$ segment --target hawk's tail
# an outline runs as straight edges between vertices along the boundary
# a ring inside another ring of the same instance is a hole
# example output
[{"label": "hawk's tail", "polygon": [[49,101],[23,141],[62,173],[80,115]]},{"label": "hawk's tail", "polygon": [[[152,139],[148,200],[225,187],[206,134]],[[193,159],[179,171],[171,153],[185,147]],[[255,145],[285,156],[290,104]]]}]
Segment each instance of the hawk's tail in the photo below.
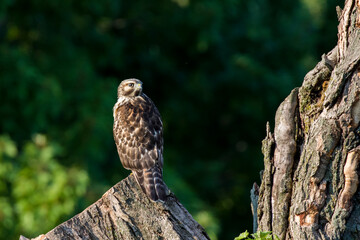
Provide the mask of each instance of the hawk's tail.
[{"label": "hawk's tail", "polygon": [[146,170],[134,171],[133,171],[137,181],[145,194],[152,200],[155,201],[160,200],[165,201],[166,195],[166,187],[162,179],[162,172],[160,168],[156,166],[153,166],[155,167]]}]

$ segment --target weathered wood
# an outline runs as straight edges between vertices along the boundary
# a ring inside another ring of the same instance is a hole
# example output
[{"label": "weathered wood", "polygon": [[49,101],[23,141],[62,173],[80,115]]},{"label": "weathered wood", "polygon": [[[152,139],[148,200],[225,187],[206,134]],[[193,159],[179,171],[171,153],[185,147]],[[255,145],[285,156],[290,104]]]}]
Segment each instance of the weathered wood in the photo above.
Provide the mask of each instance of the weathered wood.
[{"label": "weathered wood", "polygon": [[[186,209],[182,206],[174,195],[170,194],[165,203],[150,201],[148,197],[141,191],[133,175],[130,176],[118,183],[110,189],[96,202],[79,214],[67,221],[59,225],[52,230],[45,234],[41,235],[34,239],[38,240],[91,239],[105,239],[109,240],[114,239],[198,239],[210,239],[204,230],[192,217]],[[22,235],[19,240],[27,240]]]},{"label": "weathered wood", "polygon": [[264,162],[265,168],[262,174],[262,180],[259,193],[259,201],[257,205],[258,210],[257,213],[258,220],[257,218],[258,224],[259,229],[265,229],[269,230],[272,229],[272,219],[271,214],[272,216],[271,197],[271,191],[273,183],[272,181],[273,165],[273,150],[275,143],[272,132],[271,134],[269,123],[267,123],[266,128],[267,135],[266,136],[262,143],[262,152],[264,156]]},{"label": "weathered wood", "polygon": [[253,232],[257,232],[256,231],[258,227],[257,218],[257,210],[258,208],[257,203],[258,205],[259,188],[257,184],[255,183],[254,183],[252,188],[250,192],[251,204],[251,210],[254,217],[253,220]]},{"label": "weathered wood", "polygon": [[292,187],[292,171],[296,146],[295,135],[296,131],[295,122],[295,112],[298,102],[297,96],[298,92],[298,89],[294,89],[291,93],[280,106],[276,112],[274,133],[276,145],[274,153],[274,167],[272,191],[271,195],[272,203],[272,227],[273,231],[278,233],[279,237],[285,236],[288,225],[287,219],[289,212],[290,202]]},{"label": "weathered wood", "polygon": [[305,77],[302,86],[291,93],[280,106],[277,112],[273,137],[267,126],[267,136],[263,143],[264,162],[265,168],[259,192],[257,218],[258,230],[265,231],[272,231],[282,239],[360,239],[360,194],[358,188],[359,177],[360,141],[360,37],[360,17],[359,0],[346,0],[343,10],[338,9],[339,20],[338,35],[339,39],[336,47],[326,55],[324,54],[321,61]]}]

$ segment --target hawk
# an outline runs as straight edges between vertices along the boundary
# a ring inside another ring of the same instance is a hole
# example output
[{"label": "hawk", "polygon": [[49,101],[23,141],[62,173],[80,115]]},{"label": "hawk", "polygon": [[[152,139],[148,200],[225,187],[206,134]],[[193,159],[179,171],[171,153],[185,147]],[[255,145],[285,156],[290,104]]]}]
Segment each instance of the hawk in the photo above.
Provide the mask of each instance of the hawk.
[{"label": "hawk", "polygon": [[131,170],[143,191],[151,200],[155,201],[159,200],[164,201],[166,196],[166,188],[162,178],[163,160],[163,133],[161,117],[159,112],[152,100],[142,92],[142,82],[137,79],[126,79],[121,82],[118,88],[117,95],[117,101],[113,109],[114,122],[113,129],[114,138],[119,156],[122,164],[125,169]]}]

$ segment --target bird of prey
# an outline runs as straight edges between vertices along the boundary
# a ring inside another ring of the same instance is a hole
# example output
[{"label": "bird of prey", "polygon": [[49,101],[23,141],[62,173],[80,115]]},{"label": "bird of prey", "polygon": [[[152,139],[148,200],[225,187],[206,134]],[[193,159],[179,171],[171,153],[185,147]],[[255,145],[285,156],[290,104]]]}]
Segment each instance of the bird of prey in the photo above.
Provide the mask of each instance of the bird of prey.
[{"label": "bird of prey", "polygon": [[142,92],[142,82],[137,79],[126,79],[121,82],[118,88],[117,95],[117,101],[113,108],[114,123],[113,128],[114,139],[121,162],[124,168],[131,170],[144,193],[153,201],[165,201],[166,195],[166,187],[163,181],[163,131],[161,117],[159,112],[152,100]]}]

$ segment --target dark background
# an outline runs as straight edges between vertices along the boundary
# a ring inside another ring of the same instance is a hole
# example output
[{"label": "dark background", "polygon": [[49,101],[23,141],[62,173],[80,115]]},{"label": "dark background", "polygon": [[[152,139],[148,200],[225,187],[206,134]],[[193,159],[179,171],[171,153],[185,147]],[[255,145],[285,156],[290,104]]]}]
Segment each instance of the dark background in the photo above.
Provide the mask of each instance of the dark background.
[{"label": "dark background", "polygon": [[245,230],[252,231],[249,191],[254,181],[259,182],[259,171],[263,168],[261,142],[265,135],[266,120],[273,124],[276,108],[294,87],[300,86],[305,75],[321,59],[321,55],[331,50],[337,42],[337,22],[335,5],[344,3],[333,0],[303,0],[299,1],[277,0],[220,0],[171,0],[149,1],[92,0],[82,1],[58,0],[1,0],[0,5],[0,231],[0,239],[16,239],[20,233],[29,237],[44,233],[81,211],[102,196],[105,191],[130,173],[120,165],[112,135],[112,108],[116,100],[116,89],[121,80],[134,77],[143,81],[144,92],[152,98],[162,114],[165,136],[165,162],[164,177],[167,184],[198,222],[204,226],[212,239],[232,239]]}]

